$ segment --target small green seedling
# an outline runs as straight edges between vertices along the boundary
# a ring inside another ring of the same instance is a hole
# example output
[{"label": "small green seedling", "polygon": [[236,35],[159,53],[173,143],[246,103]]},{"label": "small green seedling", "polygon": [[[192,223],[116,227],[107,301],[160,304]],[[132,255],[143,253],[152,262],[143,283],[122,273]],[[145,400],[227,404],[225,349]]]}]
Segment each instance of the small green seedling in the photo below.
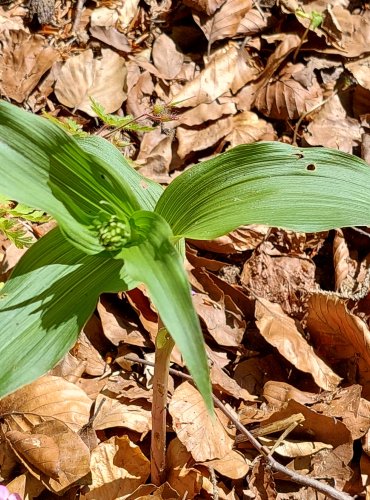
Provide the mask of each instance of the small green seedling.
[{"label": "small green seedling", "polygon": [[32,381],[54,366],[74,344],[82,328],[93,312],[100,293],[126,291],[144,283],[165,327],[180,350],[187,366],[208,408],[212,411],[211,389],[205,348],[199,321],[192,304],[191,293],[183,263],[184,238],[209,239],[220,236],[242,225],[257,223],[309,232],[370,223],[370,169],[365,162],[351,155],[325,148],[297,148],[277,142],[265,142],[237,147],[188,169],[176,178],[166,189],[139,174],[113,145],[99,137],[72,137],[51,122],[0,101],[0,191],[10,199],[40,208],[54,217],[59,225],[34,244],[21,259],[2,291],[0,303],[0,397]]}]

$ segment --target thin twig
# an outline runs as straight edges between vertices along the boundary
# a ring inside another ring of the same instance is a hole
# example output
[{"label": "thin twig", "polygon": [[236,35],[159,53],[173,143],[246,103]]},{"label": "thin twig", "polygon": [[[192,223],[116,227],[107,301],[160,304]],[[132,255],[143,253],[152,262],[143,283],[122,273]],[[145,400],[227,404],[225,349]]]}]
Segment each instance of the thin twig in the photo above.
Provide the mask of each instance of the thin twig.
[{"label": "thin twig", "polygon": [[71,31],[72,35],[73,34],[77,33],[81,19],[83,9],[85,1],[86,0],[77,0],[76,6],[75,9],[74,19]]},{"label": "thin twig", "polygon": [[[303,486],[310,487],[336,500],[353,500],[355,498],[344,492],[339,491],[328,485],[310,477],[304,476],[293,471],[282,465],[269,455],[269,449],[260,444],[258,440],[254,437],[248,429],[242,425],[232,412],[228,410],[226,406],[215,396],[212,395],[215,406],[219,408],[230,420],[234,425],[238,431],[247,436],[250,443],[264,456],[272,470],[282,473],[295,483]],[[150,366],[154,366],[154,363],[141,358],[132,357],[127,355],[123,358],[134,363],[139,363]],[[169,373],[184,379],[192,381],[192,377],[179,371],[170,368]]]}]

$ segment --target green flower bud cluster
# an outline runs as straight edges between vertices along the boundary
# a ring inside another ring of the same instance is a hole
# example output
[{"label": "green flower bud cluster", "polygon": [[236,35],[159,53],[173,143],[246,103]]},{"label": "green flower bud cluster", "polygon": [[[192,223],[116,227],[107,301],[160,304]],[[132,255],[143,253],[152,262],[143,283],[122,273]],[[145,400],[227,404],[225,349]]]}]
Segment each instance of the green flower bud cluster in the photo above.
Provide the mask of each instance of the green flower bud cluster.
[{"label": "green flower bud cluster", "polygon": [[109,220],[102,223],[98,226],[98,235],[100,243],[109,251],[115,251],[125,246],[126,243],[130,240],[131,234],[130,226],[128,221],[121,220],[116,215],[112,215]]}]

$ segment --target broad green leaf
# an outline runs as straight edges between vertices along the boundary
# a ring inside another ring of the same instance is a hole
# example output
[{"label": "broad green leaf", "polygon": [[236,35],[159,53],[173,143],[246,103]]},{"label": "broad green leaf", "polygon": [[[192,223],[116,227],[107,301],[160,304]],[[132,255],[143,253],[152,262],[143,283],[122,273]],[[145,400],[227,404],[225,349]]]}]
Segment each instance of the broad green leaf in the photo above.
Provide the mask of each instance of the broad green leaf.
[{"label": "broad green leaf", "polygon": [[123,276],[123,264],[121,260],[108,258],[106,252],[99,255],[87,255],[69,243],[58,229],[54,229],[30,248],[17,265],[11,277],[0,292],[0,357],[1,361],[0,380],[0,397],[5,395],[32,381],[53,367],[73,345],[85,323],[93,312],[99,295],[103,292],[113,292],[133,288],[136,284]]},{"label": "broad green leaf", "polygon": [[80,138],[76,140],[80,147],[89,154],[91,158],[104,161],[109,164],[110,168],[116,172],[118,176],[123,176],[127,184],[132,190],[142,210],[153,210],[158,200],[163,192],[163,187],[159,184],[141,175],[131,166],[129,162],[119,151],[119,150],[103,138],[95,136],[90,136],[85,138]]},{"label": "broad green leaf", "polygon": [[118,256],[125,261],[125,270],[132,280],[141,282],[145,284],[165,326],[183,355],[186,364],[209,409],[213,408],[208,366],[203,337],[200,327],[199,321],[192,304],[190,288],[181,258],[171,242],[172,234],[170,227],[160,216],[152,212],[139,211],[133,215],[133,220],[143,239],[141,244],[123,249]]},{"label": "broad green leaf", "polygon": [[122,213],[129,215],[141,207],[123,173],[116,168],[112,168],[100,154],[92,156],[78,145],[77,141],[51,122],[20,109],[1,100],[0,105],[0,192],[10,198],[34,207],[40,208],[53,215],[60,225],[61,229],[74,244],[88,253],[99,253],[102,249],[91,225],[100,212],[111,214]]},{"label": "broad green leaf", "polygon": [[242,225],[257,223],[286,228],[299,231],[312,232],[338,227],[370,224],[370,167],[363,161],[351,155],[326,148],[296,148],[276,141],[239,146],[223,154],[192,167],[173,180],[158,202],[155,211],[167,220],[175,236],[189,237],[195,239],[211,239],[222,235]]}]

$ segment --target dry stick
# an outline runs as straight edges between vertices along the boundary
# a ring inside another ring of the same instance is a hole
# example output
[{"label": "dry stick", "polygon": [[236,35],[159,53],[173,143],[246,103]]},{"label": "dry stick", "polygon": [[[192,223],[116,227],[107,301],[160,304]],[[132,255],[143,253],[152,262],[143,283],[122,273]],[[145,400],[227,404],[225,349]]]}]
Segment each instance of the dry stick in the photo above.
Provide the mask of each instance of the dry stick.
[{"label": "dry stick", "polygon": [[[238,431],[247,436],[249,441],[265,458],[272,470],[282,473],[295,483],[312,488],[336,500],[353,500],[355,498],[344,492],[341,492],[332,487],[317,480],[297,473],[282,465],[269,455],[269,449],[264,446],[252,435],[250,431],[239,422],[233,413],[226,408],[226,407],[216,396],[212,395],[214,403],[230,420],[235,426]],[[150,366],[155,366],[155,363],[136,357],[127,355],[123,358],[134,363],[138,363]],[[169,368],[169,373],[187,380],[193,381],[192,377],[177,370]]]},{"label": "dry stick", "polygon": [[174,346],[174,342],[166,329],[161,324],[156,338],[155,357],[154,369],[153,386],[152,419],[151,450],[151,480],[155,485],[159,486],[165,482],[166,456],[166,425],[167,407],[168,379],[171,353]]},{"label": "dry stick", "polygon": [[81,20],[82,12],[85,0],[77,0],[75,11],[75,16],[71,31],[72,34],[76,34]]}]

